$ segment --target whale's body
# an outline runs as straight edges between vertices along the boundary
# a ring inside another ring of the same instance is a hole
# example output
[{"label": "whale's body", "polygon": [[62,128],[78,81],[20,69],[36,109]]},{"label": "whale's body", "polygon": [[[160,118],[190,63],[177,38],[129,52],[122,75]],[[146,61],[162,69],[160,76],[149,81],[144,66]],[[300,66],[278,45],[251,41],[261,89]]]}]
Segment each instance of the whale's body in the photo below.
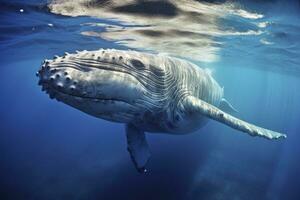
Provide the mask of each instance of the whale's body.
[{"label": "whale's body", "polygon": [[209,72],[187,61],[175,58],[133,51],[109,50],[102,49],[97,51],[83,51],[72,54],[66,54],[61,57],[56,56],[53,60],[45,60],[41,69],[37,74],[40,78],[40,83],[50,96],[54,98],[93,116],[115,122],[125,123],[128,143],[128,149],[137,168],[143,171],[150,154],[144,132],[179,134],[184,134],[192,132],[200,128],[211,118],[238,130],[245,132],[253,136],[259,136],[271,139],[283,138],[286,135],[255,126],[234,117],[221,110],[233,110],[232,106],[225,100],[223,90],[213,78]]}]

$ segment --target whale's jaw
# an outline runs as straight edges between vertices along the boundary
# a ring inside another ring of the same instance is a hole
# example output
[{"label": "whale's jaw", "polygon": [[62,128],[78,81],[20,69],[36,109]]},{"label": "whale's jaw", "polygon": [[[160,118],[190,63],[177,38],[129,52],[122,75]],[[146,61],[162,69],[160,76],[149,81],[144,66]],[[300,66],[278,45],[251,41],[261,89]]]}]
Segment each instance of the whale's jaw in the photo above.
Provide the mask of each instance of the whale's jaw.
[{"label": "whale's jaw", "polygon": [[56,99],[93,116],[111,121],[126,123],[130,122],[135,116],[139,114],[139,108],[136,104],[143,94],[143,89],[138,81],[135,77],[116,68],[115,62],[107,60],[103,63],[94,58],[84,59],[73,57],[71,53],[66,56],[58,57],[52,60],[45,60],[37,74],[39,78],[39,85],[42,85],[42,90],[49,94],[50,99]]}]

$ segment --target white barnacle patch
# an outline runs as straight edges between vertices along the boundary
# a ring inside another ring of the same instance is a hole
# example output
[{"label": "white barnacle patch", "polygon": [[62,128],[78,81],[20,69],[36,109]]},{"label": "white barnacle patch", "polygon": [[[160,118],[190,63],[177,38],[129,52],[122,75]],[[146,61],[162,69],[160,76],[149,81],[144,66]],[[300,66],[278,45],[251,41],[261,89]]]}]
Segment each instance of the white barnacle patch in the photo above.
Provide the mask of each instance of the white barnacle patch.
[{"label": "white barnacle patch", "polygon": [[75,91],[76,87],[77,86],[72,85],[68,88],[72,91]]},{"label": "white barnacle patch", "polygon": [[57,85],[58,88],[61,89],[62,89],[64,85],[63,84],[62,82],[58,82]]}]

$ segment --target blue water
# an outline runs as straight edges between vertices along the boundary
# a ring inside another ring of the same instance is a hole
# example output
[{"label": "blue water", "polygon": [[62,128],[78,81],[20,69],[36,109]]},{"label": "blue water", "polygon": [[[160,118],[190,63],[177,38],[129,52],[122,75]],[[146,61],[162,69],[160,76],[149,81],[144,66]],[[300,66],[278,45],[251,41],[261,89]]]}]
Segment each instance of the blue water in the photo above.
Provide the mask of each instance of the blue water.
[{"label": "blue water", "polygon": [[[264,21],[273,22],[264,28],[264,34],[243,36],[231,35],[218,36],[213,39],[220,42],[220,50],[216,53],[220,59],[213,62],[193,61],[212,70],[214,77],[225,89],[226,98],[239,110],[238,116],[261,126],[286,133],[289,137],[285,140],[271,141],[259,138],[254,138],[215,122],[211,122],[205,127],[193,134],[182,136],[155,134],[147,134],[152,153],[152,156],[148,164],[149,173],[145,175],[137,173],[126,150],[126,139],[123,125],[109,122],[89,116],[64,104],[49,99],[47,95],[40,91],[35,74],[43,60],[66,51],[72,52],[76,50],[106,48],[128,49],[129,48],[116,42],[97,37],[82,35],[82,31],[90,31],[97,28],[81,25],[90,22],[118,25],[117,21],[87,16],[69,17],[50,13],[45,1],[8,1],[0,0],[0,7],[0,133],[0,200],[67,199],[140,199],[147,200],[158,199],[187,200],[238,199],[248,200],[256,199],[279,200],[284,199],[295,200],[300,199],[300,159],[299,154],[300,98],[300,7],[297,1],[275,1],[262,2],[240,1],[244,8],[264,14]],[[250,29],[257,30],[257,26],[251,26],[250,20],[232,17],[219,20],[220,29],[244,31]]]}]

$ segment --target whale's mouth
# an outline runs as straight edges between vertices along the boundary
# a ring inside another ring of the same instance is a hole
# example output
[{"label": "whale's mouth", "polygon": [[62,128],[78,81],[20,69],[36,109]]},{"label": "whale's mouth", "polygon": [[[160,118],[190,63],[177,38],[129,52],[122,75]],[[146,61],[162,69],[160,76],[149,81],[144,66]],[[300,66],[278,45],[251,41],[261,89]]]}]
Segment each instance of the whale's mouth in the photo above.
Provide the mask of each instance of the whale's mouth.
[{"label": "whale's mouth", "polygon": [[[147,108],[151,106],[151,97],[145,96],[149,93],[148,89],[154,87],[148,84],[152,79],[143,74],[145,66],[143,63],[133,59],[129,59],[126,54],[116,51],[109,51],[107,52],[103,50],[90,52],[84,51],[73,54],[66,54],[62,57],[56,56],[51,60],[45,60],[39,70],[36,74],[39,79],[39,85],[42,86],[42,90],[48,94],[50,98],[59,101],[93,116],[111,121],[125,123],[131,122],[136,116],[140,116]],[[158,72],[153,75],[160,75]],[[147,104],[144,103],[146,100]]]},{"label": "whale's mouth", "polygon": [[63,101],[67,99],[67,98],[72,99],[70,98],[75,98],[78,100],[84,101],[84,100],[96,102],[105,104],[109,104],[124,103],[130,105],[131,105],[130,103],[125,100],[116,98],[94,97],[89,96],[85,95],[72,94],[72,93],[65,92],[56,88],[50,84],[48,83],[43,83],[42,86],[42,91],[45,91],[47,95],[48,94],[51,99],[55,99],[58,101]]},{"label": "whale's mouth", "polygon": [[[120,95],[116,95],[112,93],[109,89],[103,89],[112,83],[102,81],[99,85],[99,82],[95,81],[90,81],[90,74],[94,73],[85,71],[85,69],[89,69],[89,71],[93,69],[98,70],[102,70],[102,72],[110,73],[111,76],[115,76],[114,72],[119,73],[119,75],[124,72],[119,71],[117,72],[112,68],[107,67],[104,69],[82,67],[81,65],[75,69],[71,66],[61,65],[63,64],[50,66],[51,60],[45,60],[40,70],[36,74],[39,78],[39,82],[38,84],[42,86],[42,91],[44,91],[48,94],[51,99],[55,99],[59,101],[64,101],[69,100],[72,98],[80,99],[83,103],[84,100],[89,101],[97,102],[106,104],[121,103],[132,105],[128,99],[128,101]],[[105,79],[100,76],[99,79]],[[116,86],[114,84],[114,89]]]}]

